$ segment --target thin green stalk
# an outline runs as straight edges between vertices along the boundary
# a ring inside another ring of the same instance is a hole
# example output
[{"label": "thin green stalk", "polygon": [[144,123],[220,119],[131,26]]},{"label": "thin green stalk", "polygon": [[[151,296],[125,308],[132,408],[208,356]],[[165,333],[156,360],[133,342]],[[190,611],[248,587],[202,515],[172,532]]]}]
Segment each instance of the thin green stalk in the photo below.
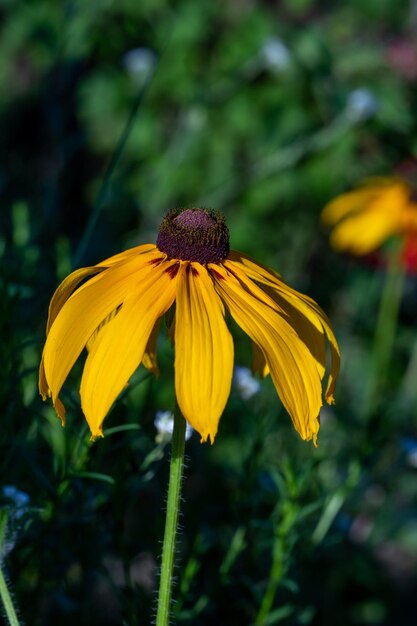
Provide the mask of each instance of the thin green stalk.
[{"label": "thin green stalk", "polygon": [[0,594],[3,604],[6,615],[10,626],[19,626],[19,622],[13,603],[3,572],[2,568],[0,566]]},{"label": "thin green stalk", "polygon": [[275,535],[273,550],[273,558],[267,587],[253,626],[265,626],[268,622],[268,618],[272,610],[278,588],[284,577],[287,569],[288,547],[288,538],[291,530],[295,524],[298,512],[298,505],[290,500],[284,504],[281,522],[277,525]]},{"label": "thin green stalk", "polygon": [[278,537],[274,546],[274,556],[267,587],[264,595],[262,599],[261,605],[255,622],[255,626],[265,626],[267,623],[267,619],[273,606],[278,587],[285,573],[284,559],[285,547],[282,537]]},{"label": "thin green stalk", "polygon": [[15,610],[11,596],[3,571],[3,546],[6,536],[7,514],[2,513],[0,520],[0,595],[8,622],[10,626],[20,626],[20,624]]},{"label": "thin green stalk", "polygon": [[140,106],[141,105],[154,77],[157,65],[148,74],[143,84],[138,91],[137,95],[132,105],[130,113],[119,139],[115,149],[112,154],[104,175],[96,200],[93,206],[91,214],[79,245],[74,255],[73,262],[74,267],[78,266],[81,262],[86,252],[91,239],[94,234],[108,191],[111,177],[118,164],[130,135],[137,118]]},{"label": "thin green stalk", "polygon": [[370,418],[378,406],[380,397],[386,383],[388,372],[393,350],[398,320],[398,316],[405,279],[405,270],[401,260],[402,246],[397,246],[390,254],[384,287],[381,299],[378,315],[372,351],[369,383],[364,402],[364,414],[366,418]]},{"label": "thin green stalk", "polygon": [[166,518],[162,554],[162,559],[158,600],[156,626],[168,626],[171,607],[173,573],[175,556],[176,536],[177,533],[184,460],[185,438],[186,423],[177,404],[174,416],[174,424],[168,492]]}]

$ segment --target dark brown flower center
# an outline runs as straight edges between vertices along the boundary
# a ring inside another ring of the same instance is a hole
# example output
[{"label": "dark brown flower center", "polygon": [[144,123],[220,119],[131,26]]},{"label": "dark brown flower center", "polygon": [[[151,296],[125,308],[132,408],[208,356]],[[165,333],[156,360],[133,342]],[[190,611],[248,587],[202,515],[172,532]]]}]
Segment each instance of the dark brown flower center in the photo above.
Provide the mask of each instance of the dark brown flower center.
[{"label": "dark brown flower center", "polygon": [[216,212],[208,209],[194,208],[190,209],[173,209],[165,216],[160,227],[157,240],[157,247],[168,256],[168,259],[176,259],[194,261],[204,264],[221,262],[226,258],[229,252],[229,232],[223,217]]}]

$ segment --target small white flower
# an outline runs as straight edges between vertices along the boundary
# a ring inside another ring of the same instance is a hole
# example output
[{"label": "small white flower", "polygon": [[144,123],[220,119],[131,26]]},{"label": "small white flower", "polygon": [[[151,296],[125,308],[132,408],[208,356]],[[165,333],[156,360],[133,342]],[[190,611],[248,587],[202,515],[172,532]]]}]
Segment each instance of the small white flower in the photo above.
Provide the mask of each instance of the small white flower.
[{"label": "small white flower", "polygon": [[[158,443],[170,440],[172,436],[174,424],[174,415],[172,411],[166,410],[168,411],[157,411],[154,422],[155,427],[158,432],[156,439]],[[187,422],[186,426],[185,439],[188,440],[193,433],[193,429]]]},{"label": "small white flower", "polygon": [[356,121],[364,121],[374,116],[378,109],[378,101],[372,92],[365,88],[360,88],[353,91],[349,94],[346,106],[347,113]]},{"label": "small white flower", "polygon": [[125,68],[135,82],[142,82],[143,80],[149,73],[153,69],[157,59],[156,55],[151,49],[138,47],[127,52],[123,58],[123,64]]},{"label": "small white flower", "polygon": [[273,71],[278,72],[288,69],[291,62],[291,54],[289,50],[282,40],[277,37],[270,37],[265,40],[261,49],[260,56],[267,68]]},{"label": "small white flower", "polygon": [[242,399],[247,400],[251,398],[254,395],[259,392],[261,386],[260,381],[255,378],[252,374],[249,368],[244,367],[240,366],[236,366],[234,370],[233,382],[236,388]]}]

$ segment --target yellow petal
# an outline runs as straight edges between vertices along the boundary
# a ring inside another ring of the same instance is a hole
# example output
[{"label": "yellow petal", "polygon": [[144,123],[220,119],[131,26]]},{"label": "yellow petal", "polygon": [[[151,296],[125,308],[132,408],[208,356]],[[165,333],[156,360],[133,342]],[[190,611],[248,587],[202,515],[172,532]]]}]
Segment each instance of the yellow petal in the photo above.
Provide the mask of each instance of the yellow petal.
[{"label": "yellow petal", "polygon": [[197,263],[182,265],[178,283],[175,332],[175,383],[177,400],[184,417],[206,442],[208,437],[213,442],[218,429],[218,423],[230,393],[233,370],[233,340],[224,320],[224,308],[214,288],[213,283],[205,267]]},{"label": "yellow petal", "polygon": [[277,272],[266,266],[256,261],[244,253],[235,250],[231,250],[226,260],[230,260],[234,262],[241,263],[243,271],[249,276],[250,272],[254,272],[258,275],[263,276],[269,280],[271,277],[278,280],[282,280],[281,275]]},{"label": "yellow petal", "polygon": [[66,417],[66,413],[65,408],[63,404],[59,398],[56,398],[54,402],[53,403],[56,413],[60,420],[61,420],[62,426],[65,426]]},{"label": "yellow petal", "polygon": [[164,318],[168,333],[168,336],[171,341],[173,347],[175,347],[175,326],[176,314],[175,316],[176,310],[176,303],[174,302],[172,306],[166,314]]},{"label": "yellow petal", "polygon": [[[51,327],[58,314],[71,294],[84,279],[95,274],[100,273],[102,269],[95,267],[89,267],[76,270],[63,280],[52,297],[49,307],[46,330],[47,335]],[[44,401],[50,394],[50,390],[46,378],[44,364],[44,354],[42,357],[39,372],[39,391]],[[61,407],[59,413],[66,414],[63,406],[61,402]]]},{"label": "yellow petal", "polygon": [[38,384],[39,388],[39,392],[42,397],[43,400],[46,400],[47,397],[49,397],[50,393],[49,387],[46,378],[44,368],[43,358],[42,358],[39,371],[39,379]]},{"label": "yellow petal", "polygon": [[[111,266],[130,259],[142,254],[156,250],[155,244],[142,244],[142,245],[130,248],[122,252],[112,256],[99,263],[97,267],[111,267]],[[160,253],[161,257],[165,258],[166,255],[164,253]]]},{"label": "yellow petal", "polygon": [[155,257],[155,253],[150,252],[133,258],[122,265],[118,265],[102,272],[85,283],[74,292],[61,308],[50,329],[45,345],[43,355],[44,377],[55,401],[68,374],[73,365],[90,338],[101,323],[109,315],[123,302],[127,295],[135,289],[140,277],[142,268],[149,267],[151,262]]},{"label": "yellow petal", "polygon": [[248,285],[243,285],[232,273],[221,270],[224,279],[216,279],[216,289],[228,307],[234,319],[242,329],[259,347],[263,352],[278,394],[291,417],[295,428],[303,439],[316,441],[319,425],[318,417],[321,406],[321,383],[315,360],[306,346],[289,323],[275,310],[259,299]]},{"label": "yellow petal", "polygon": [[136,277],[134,286],[116,316],[102,329],[93,345],[85,363],[80,390],[82,408],[94,437],[101,435],[102,423],[112,404],[142,360],[149,337],[156,322],[171,305],[175,297],[177,277],[168,270],[177,264],[173,261],[153,266],[149,264],[141,270],[140,275]]},{"label": "yellow petal", "polygon": [[102,328],[115,317],[118,311],[118,308],[117,308],[111,312],[99,325],[87,342],[86,347],[87,351],[91,350],[93,344]]},{"label": "yellow petal", "polygon": [[381,214],[376,211],[369,209],[367,212],[347,219],[335,226],[330,236],[330,241],[331,245],[335,250],[348,252],[359,256],[367,254],[375,250],[391,237],[399,233],[401,226],[400,216],[396,214]]},{"label": "yellow petal", "polygon": [[[45,375],[43,359],[42,359],[39,372],[39,391],[41,395],[43,400],[46,400],[51,394]],[[57,415],[61,420],[63,426],[65,425],[66,413],[65,408],[63,404],[57,396],[53,403]]]},{"label": "yellow petal", "polygon": [[146,369],[150,371],[159,379],[160,372],[157,363],[156,351],[157,343],[160,327],[161,319],[159,318],[155,324],[149,338],[143,357],[142,362]]},{"label": "yellow petal", "polygon": [[63,280],[52,297],[49,307],[47,326],[46,332],[48,332],[58,314],[65,303],[73,292],[83,280],[91,276],[99,273],[103,271],[103,268],[93,267],[87,267],[76,270]]},{"label": "yellow petal", "polygon": [[265,378],[270,372],[269,368],[264,355],[262,351],[256,343],[252,342],[252,370],[253,374],[258,373],[261,378]]},{"label": "yellow petal", "polygon": [[[132,248],[109,258],[94,266],[77,269],[64,279],[56,290],[51,300],[49,307],[47,326],[47,334],[54,320],[64,304],[71,294],[83,280],[95,274],[102,272],[105,268],[113,265],[136,257],[139,255],[156,249],[155,244],[144,244],[144,245]],[[161,257],[166,256],[161,253]]]},{"label": "yellow petal", "polygon": [[232,251],[229,255],[229,259],[224,263],[227,267],[231,262],[235,272],[237,267],[255,282],[260,283],[262,287],[278,306],[278,310],[284,312],[289,322],[309,348],[315,360],[321,378],[323,378],[326,365],[325,350],[323,332],[330,344],[331,367],[325,395],[327,403],[334,403],[333,395],[336,381],[340,368],[340,353],[337,341],[330,324],[328,317],[314,300],[285,284],[276,273],[255,262],[244,254]]},{"label": "yellow petal", "polygon": [[[316,315],[304,303],[297,293],[297,297],[285,289],[286,285],[281,281],[275,280],[272,274],[270,282],[259,276],[260,281],[262,284],[262,292],[268,295],[271,300],[277,305],[275,308],[288,322],[294,329],[302,341],[306,344],[315,360],[318,371],[321,379],[323,378],[326,367],[326,349],[324,337],[324,330]],[[238,279],[250,290],[257,296],[260,288],[249,281],[249,280],[241,270],[239,264],[229,260],[224,263],[226,269],[231,270]],[[278,283],[281,287],[281,292],[275,287]],[[251,272],[252,279],[256,281],[256,276]]]},{"label": "yellow petal", "polygon": [[348,215],[360,211],[381,194],[381,190],[377,187],[365,187],[360,189],[342,194],[333,200],[325,206],[321,214],[321,219],[324,224],[331,225],[335,224]]},{"label": "yellow petal", "polygon": [[[333,396],[337,379],[340,369],[340,350],[328,317],[316,302],[304,294],[298,293],[288,287],[288,293],[291,294],[294,292],[299,296],[300,301],[307,306],[303,310],[307,312],[309,310],[316,315],[326,335],[330,349],[331,364],[325,395],[326,400],[328,404],[333,404],[335,400]],[[301,304],[296,305],[301,308]]]}]

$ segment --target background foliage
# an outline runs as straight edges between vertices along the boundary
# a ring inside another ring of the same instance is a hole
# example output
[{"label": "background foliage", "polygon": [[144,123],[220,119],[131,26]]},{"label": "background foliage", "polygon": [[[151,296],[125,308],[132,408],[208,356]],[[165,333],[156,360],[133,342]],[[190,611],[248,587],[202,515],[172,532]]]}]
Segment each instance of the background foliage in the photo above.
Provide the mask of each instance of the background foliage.
[{"label": "background foliage", "polygon": [[[417,571],[416,277],[407,276],[388,385],[372,415],[363,412],[373,334],[384,278],[384,268],[331,253],[318,219],[324,203],[367,176],[394,174],[415,178],[417,150],[417,50],[415,42],[417,6],[414,0],[323,1],[169,0],[0,0],[0,340],[1,470],[3,511],[8,512],[8,529],[2,555],[24,623],[32,625],[148,625],[155,613],[155,597],[169,457],[169,444],[156,440],[155,413],[173,407],[172,349],[164,339],[159,346],[161,379],[156,382],[140,370],[107,419],[104,440],[90,445],[76,390],[79,370],[64,390],[70,416],[65,431],[37,392],[37,373],[49,300],[58,282],[74,267],[94,263],[124,248],[154,240],[162,214],[173,205],[221,207],[228,219],[233,246],[278,269],[289,283],[315,298],[330,315],[342,348],[343,366],[335,407],[324,409],[318,450],[299,440],[267,379],[256,396],[246,401],[234,388],[214,446],[200,445],[196,434],[189,440],[174,618],[177,624],[309,625],[332,626],[415,624]],[[237,331],[237,364],[249,365],[249,345]]]}]

